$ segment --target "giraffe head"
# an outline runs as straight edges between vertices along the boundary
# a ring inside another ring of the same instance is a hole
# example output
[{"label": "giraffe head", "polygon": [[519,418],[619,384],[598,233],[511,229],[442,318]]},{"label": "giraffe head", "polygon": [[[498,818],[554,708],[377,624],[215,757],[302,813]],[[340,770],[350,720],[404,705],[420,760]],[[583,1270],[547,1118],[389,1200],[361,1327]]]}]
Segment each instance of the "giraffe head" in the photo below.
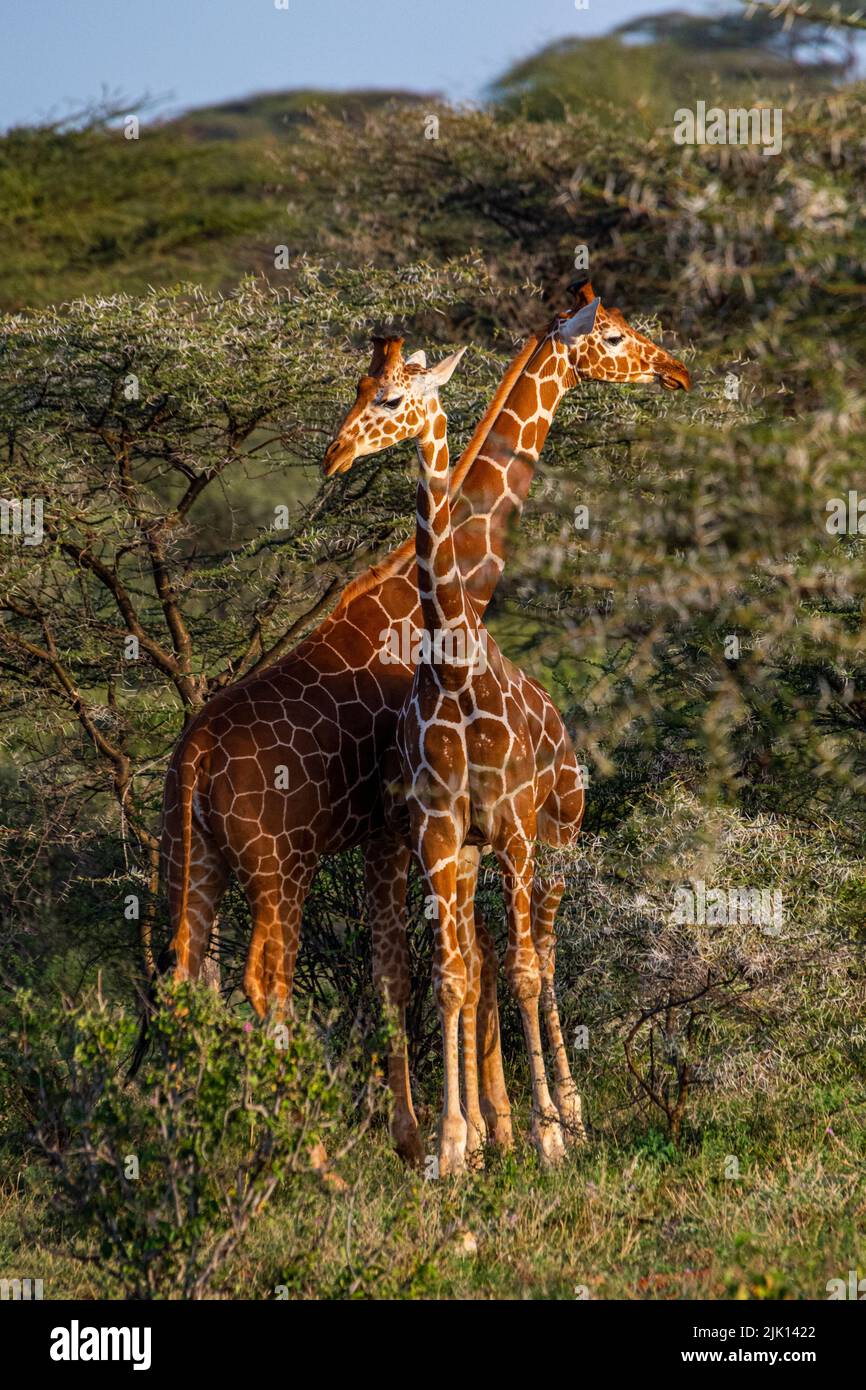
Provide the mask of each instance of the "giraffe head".
[{"label": "giraffe head", "polygon": [[588,280],[571,285],[575,298],[574,311],[557,316],[551,330],[554,340],[564,347],[575,378],[622,383],[659,383],[665,390],[690,389],[690,375],[684,364],[628,324],[619,309],[603,307]]},{"label": "giraffe head", "polygon": [[326,476],[347,471],[357,459],[374,454],[402,440],[422,436],[438,409],[438,391],[450,378],[465,350],[461,349],[433,366],[427,367],[425,352],[419,351],[404,360],[402,356],[403,338],[374,336],[372,358],[368,374],[359,379],[356,399],[324,455],[323,470]]}]

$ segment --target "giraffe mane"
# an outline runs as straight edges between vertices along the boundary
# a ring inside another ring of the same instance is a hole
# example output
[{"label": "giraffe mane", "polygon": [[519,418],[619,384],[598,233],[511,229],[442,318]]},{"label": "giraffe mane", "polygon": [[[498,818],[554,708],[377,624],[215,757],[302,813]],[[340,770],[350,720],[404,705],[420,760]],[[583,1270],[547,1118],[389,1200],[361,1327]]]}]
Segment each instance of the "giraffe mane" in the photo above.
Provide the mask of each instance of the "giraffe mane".
[{"label": "giraffe mane", "polygon": [[[543,334],[532,334],[508,369],[491,401],[452,472],[450,490],[451,496],[457,490],[485,442],[493,422],[509,393],[542,339]],[[335,607],[335,612],[344,608],[350,603],[399,571],[405,561],[413,555],[415,550],[415,538],[414,533],[382,560],[351,581],[342,591]]]}]

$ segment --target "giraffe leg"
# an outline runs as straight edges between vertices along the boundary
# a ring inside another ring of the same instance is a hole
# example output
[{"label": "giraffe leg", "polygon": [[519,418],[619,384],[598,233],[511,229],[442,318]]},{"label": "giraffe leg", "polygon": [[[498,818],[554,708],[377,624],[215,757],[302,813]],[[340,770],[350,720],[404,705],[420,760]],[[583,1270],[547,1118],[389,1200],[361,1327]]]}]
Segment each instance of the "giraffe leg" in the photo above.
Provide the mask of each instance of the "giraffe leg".
[{"label": "giraffe leg", "polygon": [[[497,989],[498,963],[495,944],[482,913],[474,904],[481,851],[478,847],[465,846],[461,852],[458,879],[458,917],[468,909],[473,911],[475,965],[469,990],[476,995],[474,1048],[480,1080],[480,1110],[488,1142],[504,1150],[510,1149],[513,1143],[510,1105],[506,1089],[501,1051]],[[464,1075],[469,1074],[471,1063],[467,1055],[465,1043],[467,1011],[464,1007]],[[467,1099],[467,1119],[471,1122]]]},{"label": "giraffe leg", "polygon": [[466,968],[458,937],[456,903],[458,867],[458,845],[451,816],[423,830],[417,850],[427,893],[435,903],[434,934],[433,985],[442,1030],[443,1046],[444,1096],[439,1132],[438,1156],[439,1176],[443,1177],[464,1171],[467,1140],[467,1124],[460,1106],[459,1025],[466,992]]},{"label": "giraffe leg", "polygon": [[481,962],[480,981],[480,998],[478,1010],[479,1064],[481,1087],[481,1107],[485,1122],[489,1141],[506,1152],[513,1144],[511,1109],[506,1087],[502,1059],[497,989],[498,981],[498,960],[494,940],[481,911],[475,908],[476,940]]},{"label": "giraffe leg", "polygon": [[470,1168],[483,1169],[483,1152],[486,1130],[480,1104],[477,1035],[477,1018],[481,987],[482,963],[475,930],[474,894],[480,857],[480,849],[465,845],[458,858],[456,901],[456,921],[458,941],[466,969],[466,990],[461,1016],[463,1056],[464,1111],[467,1124],[467,1156]]},{"label": "giraffe leg", "polygon": [[526,837],[514,835],[497,854],[503,875],[505,896],[508,912],[509,940],[505,964],[506,974],[520,1010],[529,1057],[532,1091],[532,1137],[543,1166],[552,1166],[561,1159],[565,1151],[559,1117],[550,1096],[545,1070],[539,1018],[540,970],[531,930],[531,897],[533,872],[531,843]]},{"label": "giraffe leg", "polygon": [[193,818],[190,824],[189,859],[185,856],[183,846],[183,811],[178,793],[177,772],[173,767],[167,776],[160,851],[162,878],[167,890],[170,918],[173,930],[171,940],[157,961],[157,975],[153,977],[141,1011],[139,1032],[128,1074],[131,1079],[138,1071],[148,1048],[149,1016],[154,1004],[158,976],[171,971],[175,980],[197,979],[207,964],[205,953],[216,932],[217,911],[228,881],[229,868],[217,845],[204,827]]},{"label": "giraffe leg", "polygon": [[263,831],[243,846],[238,857],[237,872],[249,904],[252,920],[252,933],[245,966],[244,987],[251,1004],[260,1018],[270,1014],[279,1019],[290,1015],[295,965],[299,946],[303,907],[316,870],[316,856],[301,848],[287,836],[267,835]]},{"label": "giraffe leg", "polygon": [[[253,928],[244,974],[244,986],[246,994],[259,1017],[287,1018],[291,1013],[293,978],[299,944],[303,906],[315,872],[315,864],[286,848],[270,861],[258,860],[254,874],[246,872],[241,875],[253,919]],[[310,1164],[325,1185],[336,1190],[344,1190],[346,1186],[344,1179],[329,1171],[327,1154],[323,1143],[318,1143],[309,1149]]]},{"label": "giraffe leg", "polygon": [[183,866],[179,838],[172,837],[167,823],[163,841],[163,876],[166,883],[173,934],[168,949],[168,956],[173,965],[174,978],[196,980],[201,976],[212,935],[219,905],[228,882],[229,870],[214,841],[197,822],[193,821],[191,838],[186,911],[182,910]]},{"label": "giraffe leg", "polygon": [[[532,911],[533,933],[542,973],[542,1005],[549,1044],[553,1054],[555,1079],[554,1093],[567,1140],[578,1142],[587,1138],[583,1123],[580,1097],[570,1072],[556,1001],[554,983],[555,951],[555,919],[565,882],[558,874],[544,879],[536,877],[533,887]],[[555,848],[573,845],[579,833],[585,809],[585,795],[582,775],[571,742],[568,738],[565,753],[553,788],[538,818],[538,834],[546,843]]]},{"label": "giraffe leg", "polygon": [[554,1096],[566,1143],[585,1141],[586,1134],[582,1119],[581,1099],[571,1074],[559,1016],[554,984],[556,943],[555,918],[565,885],[562,876],[547,878],[536,876],[533,882],[531,913],[533,937],[541,975],[541,1005],[549,1045],[553,1056],[554,1079]]},{"label": "giraffe leg", "polygon": [[371,931],[374,981],[386,1007],[395,1016],[396,1028],[390,1042],[388,1061],[388,1078],[393,1100],[391,1135],[398,1154],[412,1164],[421,1165],[424,1156],[418,1123],[412,1102],[406,1031],[406,1013],[410,991],[410,970],[405,909],[405,898],[410,852],[403,842],[376,839],[369,841],[364,850],[366,894]]},{"label": "giraffe leg", "polygon": [[299,945],[303,905],[313,877],[313,869],[299,861],[301,856],[289,854],[274,855],[269,864],[259,860],[254,874],[244,873],[242,879],[252,915],[253,927],[244,974],[244,987],[251,1004],[260,1018],[272,1013],[278,1019],[290,1014],[295,964]]}]

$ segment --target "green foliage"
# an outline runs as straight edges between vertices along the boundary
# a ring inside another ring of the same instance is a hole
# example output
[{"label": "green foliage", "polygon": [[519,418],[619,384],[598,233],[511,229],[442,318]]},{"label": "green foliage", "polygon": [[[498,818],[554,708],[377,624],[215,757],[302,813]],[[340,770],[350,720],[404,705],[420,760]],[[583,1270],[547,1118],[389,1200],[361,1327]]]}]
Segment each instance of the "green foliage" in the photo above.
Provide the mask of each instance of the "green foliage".
[{"label": "green foliage", "polygon": [[[567,1040],[587,1026],[591,1045],[572,1054],[595,1144],[550,1180],[519,1155],[497,1162],[463,1194],[400,1174],[384,1136],[345,1160],[353,1196],[335,1208],[293,1170],[218,1273],[230,1292],[314,1297],[571,1296],[823,1296],[825,1281],[861,1260],[866,721],[864,533],[827,531],[828,505],[863,485],[862,309],[866,250],[862,85],[843,82],[850,51],[799,22],[653,14],[604,39],[555,46],[507,73],[482,111],[366,94],[276,94],[147,126],[135,143],[104,119],[66,130],[13,131],[0,140],[0,224],[6,232],[0,383],[0,496],[45,499],[45,542],[0,541],[0,859],[0,971],[4,983],[78,997],[100,968],[111,1003],[29,1019],[31,1084],[4,1087],[5,1127],[37,1130],[65,1165],[88,1221],[67,1215],[80,1254],[109,1239],[111,1276],[133,1292],[218,1288],[208,1261],[239,1210],[230,1165],[276,1142],[263,1118],[221,1135],[217,1102],[273,1075],[265,1038],[204,996],[189,1005],[202,1030],[187,1042],[171,1011],[145,1087],[123,1088],[118,1067],[131,1042],[130,977],[166,926],[157,891],[158,805],[167,756],[182,725],[213,692],[293,647],[351,577],[412,530],[416,466],[405,446],[324,484],[317,463],[365,365],[369,330],[396,325],[428,353],[471,344],[444,396],[456,455],[521,338],[548,318],[583,246],[602,298],[689,362],[695,383],[688,397],[584,383],[560,409],[488,620],[504,651],[552,691],[590,773],[587,820],[559,920],[557,981]],[[340,1012],[330,1045],[351,1055],[356,1021],[375,1016],[358,857],[325,863],[305,914],[296,990],[320,1021]],[[782,107],[783,151],[674,145],[673,111],[695,99]],[[430,994],[429,930],[413,897],[410,1061],[423,1125],[432,1132],[439,1048]],[[674,894],[694,883],[781,891],[785,925],[777,937],[750,923],[675,923]],[[195,1219],[165,1215],[166,1138],[153,1096],[164,1095],[172,1057],[191,1081],[176,1117]],[[116,1169],[81,1154],[81,1118],[157,1156],[118,1211]],[[220,966],[227,995],[238,982],[249,933],[245,902],[233,891],[221,914]],[[520,1116],[526,1105],[525,1051],[516,1010],[502,998],[510,1092]],[[336,1124],[330,1080],[310,1097],[299,1080],[292,1114]],[[487,878],[481,905],[502,942],[502,898]],[[138,1234],[148,1252],[153,1283],[129,1253]],[[214,1061],[203,1089],[193,1079],[197,1055]],[[34,1163],[22,1207],[41,1200]],[[98,1266],[84,1267],[86,1289],[99,1293]],[[78,1119],[62,1108],[70,1075]],[[9,1241],[23,1240],[13,1201]],[[293,1117],[278,1143],[298,1141]]]},{"label": "green foliage", "polygon": [[[4,534],[0,558],[3,731],[8,811],[3,823],[4,975],[20,983],[42,952],[45,899],[31,865],[51,845],[54,894],[63,900],[88,885],[84,922],[64,908],[65,932],[109,955],[125,955],[138,934],[148,951],[156,906],[159,807],[166,760],[186,716],[220,688],[289,650],[357,568],[403,534],[411,487],[408,477],[393,481],[387,464],[344,487],[317,484],[319,459],[361,365],[356,344],[377,320],[414,316],[432,300],[445,307],[491,291],[483,266],[466,259],[438,269],[419,265],[411,274],[304,266],[295,287],[277,294],[250,280],[225,297],[176,288],[135,300],[122,296],[9,317],[0,351],[0,483],[3,496],[42,499],[44,535],[38,546]],[[465,423],[480,412],[487,387],[479,368],[462,391]]]},{"label": "green foliage", "polygon": [[255,141],[209,145],[143,123],[139,140],[127,140],[122,131],[97,118],[75,130],[17,127],[0,138],[0,229],[5,240],[18,249],[5,263],[0,281],[0,303],[6,306],[45,302],[84,293],[104,293],[108,276],[116,289],[145,289],[149,283],[169,283],[187,274],[204,257],[212,283],[236,275],[234,256],[226,249],[239,240],[252,246],[269,217],[268,205],[261,202],[261,186],[267,167],[261,147]]},{"label": "green foliage", "polygon": [[854,58],[841,37],[828,36],[825,25],[796,20],[784,28],[770,16],[746,14],[727,8],[719,14],[691,14],[681,10],[659,11],[622,24],[604,39],[562,39],[510,68],[494,85],[490,94],[501,108],[537,120],[558,119],[593,102],[603,101],[627,110],[632,122],[668,120],[674,108],[712,94],[713,100],[736,106],[759,85],[765,97],[786,93],[791,85],[819,91],[849,73]]},{"label": "green foliage", "polygon": [[137,1298],[168,1297],[200,1298],[209,1290],[255,1220],[283,1185],[305,1181],[311,1150],[333,1131],[344,1099],[342,1083],[324,1061],[320,1047],[303,1027],[266,1026],[226,1011],[217,995],[203,986],[163,988],[150,1022],[153,1049],[134,1087],[125,1080],[125,1069],[137,1025],[134,1015],[107,1006],[100,997],[79,1006],[38,1004],[31,994],[17,997],[17,1017],[7,1021],[0,1063],[5,1090],[24,1098],[33,1107],[27,1139],[52,1165],[56,1211],[80,1258],[97,1263],[106,1292]]},{"label": "green foliage", "polygon": [[295,89],[285,92],[266,93],[195,109],[167,123],[168,131],[201,140],[225,140],[264,141],[268,136],[287,137],[296,132],[297,128],[310,123],[318,111],[326,110],[352,121],[361,118],[367,111],[391,104],[404,106],[419,105],[428,99],[410,91],[393,91],[378,89],[334,92],[316,89]]},{"label": "green foliage", "polygon": [[[117,109],[93,113],[72,126],[15,129],[0,137],[0,222],[7,248],[0,280],[0,306],[12,309],[90,294],[143,293],[150,287],[191,279],[209,289],[232,289],[244,272],[263,273],[279,285],[288,273],[275,269],[275,246],[286,245],[293,261],[307,251],[359,268],[372,260],[386,266],[461,255],[477,246],[499,286],[560,282],[577,240],[590,246],[610,285],[627,286],[631,303],[649,306],[665,287],[667,316],[676,310],[665,285],[668,263],[691,252],[677,237],[678,224],[703,222],[702,253],[714,263],[714,297],[739,281],[741,234],[777,260],[791,234],[785,214],[764,229],[753,215],[756,191],[770,207],[777,162],[724,151],[684,152],[670,143],[674,110],[697,99],[784,105],[786,131],[798,130],[806,167],[838,164],[825,129],[828,109],[821,95],[850,70],[850,51],[822,25],[795,22],[788,30],[770,16],[692,16],[676,11],[648,15],[601,40],[568,40],[517,65],[494,86],[488,110],[458,111],[406,93],[274,93],[195,111],[170,122],[142,119],[140,140],[126,140]],[[509,330],[526,331],[526,298],[505,318]],[[857,129],[857,113],[838,111],[833,123],[842,132]],[[695,304],[695,285],[678,277],[683,306]],[[716,201],[715,166],[721,165],[720,206],[703,212],[701,199]],[[490,316],[466,309],[461,314],[487,332]],[[767,203],[748,182],[762,166]],[[426,139],[427,117],[440,116],[439,139]]]}]

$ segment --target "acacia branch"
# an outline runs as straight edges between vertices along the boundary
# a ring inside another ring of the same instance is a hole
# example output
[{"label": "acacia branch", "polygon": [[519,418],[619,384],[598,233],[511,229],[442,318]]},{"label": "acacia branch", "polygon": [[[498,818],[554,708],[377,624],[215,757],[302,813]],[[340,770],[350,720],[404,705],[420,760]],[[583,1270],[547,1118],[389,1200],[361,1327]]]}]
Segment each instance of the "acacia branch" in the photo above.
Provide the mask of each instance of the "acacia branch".
[{"label": "acacia branch", "polygon": [[283,635],[250,667],[248,674],[252,674],[272,665],[290,650],[298,635],[307,624],[315,620],[327,606],[333,594],[341,582],[340,576],[333,576],[320,596],[309,609],[293,622]]},{"label": "acacia branch", "polygon": [[[122,747],[112,742],[96,724],[71,675],[62,662],[52,634],[44,617],[38,616],[45,643],[44,647],[10,631],[8,626],[0,624],[0,640],[8,647],[48,667],[83,729],[103,758],[112,765],[113,781],[119,803],[136,838],[143,847],[151,851],[158,850],[159,842],[147,829],[130,797],[133,774],[132,761]],[[31,618],[36,616],[7,598],[2,605],[9,610]]]},{"label": "acacia branch", "polygon": [[815,6],[808,0],[740,0],[747,8],[747,19],[754,13],[762,13],[771,18],[782,20],[784,24],[790,24],[796,19],[818,24],[866,30],[866,12],[860,10],[849,13],[842,12],[838,5],[833,5],[828,9]]},{"label": "acacia branch", "polygon": [[200,694],[192,677],[184,671],[179,660],[147,633],[140,621],[127,589],[115,571],[107,566],[86,547],[68,540],[61,540],[59,532],[46,521],[44,529],[47,535],[57,543],[62,551],[75,561],[76,565],[91,572],[111,594],[123,618],[129,633],[137,637],[140,647],[147,652],[157,667],[170,678],[185,704],[192,705],[200,703]]}]

